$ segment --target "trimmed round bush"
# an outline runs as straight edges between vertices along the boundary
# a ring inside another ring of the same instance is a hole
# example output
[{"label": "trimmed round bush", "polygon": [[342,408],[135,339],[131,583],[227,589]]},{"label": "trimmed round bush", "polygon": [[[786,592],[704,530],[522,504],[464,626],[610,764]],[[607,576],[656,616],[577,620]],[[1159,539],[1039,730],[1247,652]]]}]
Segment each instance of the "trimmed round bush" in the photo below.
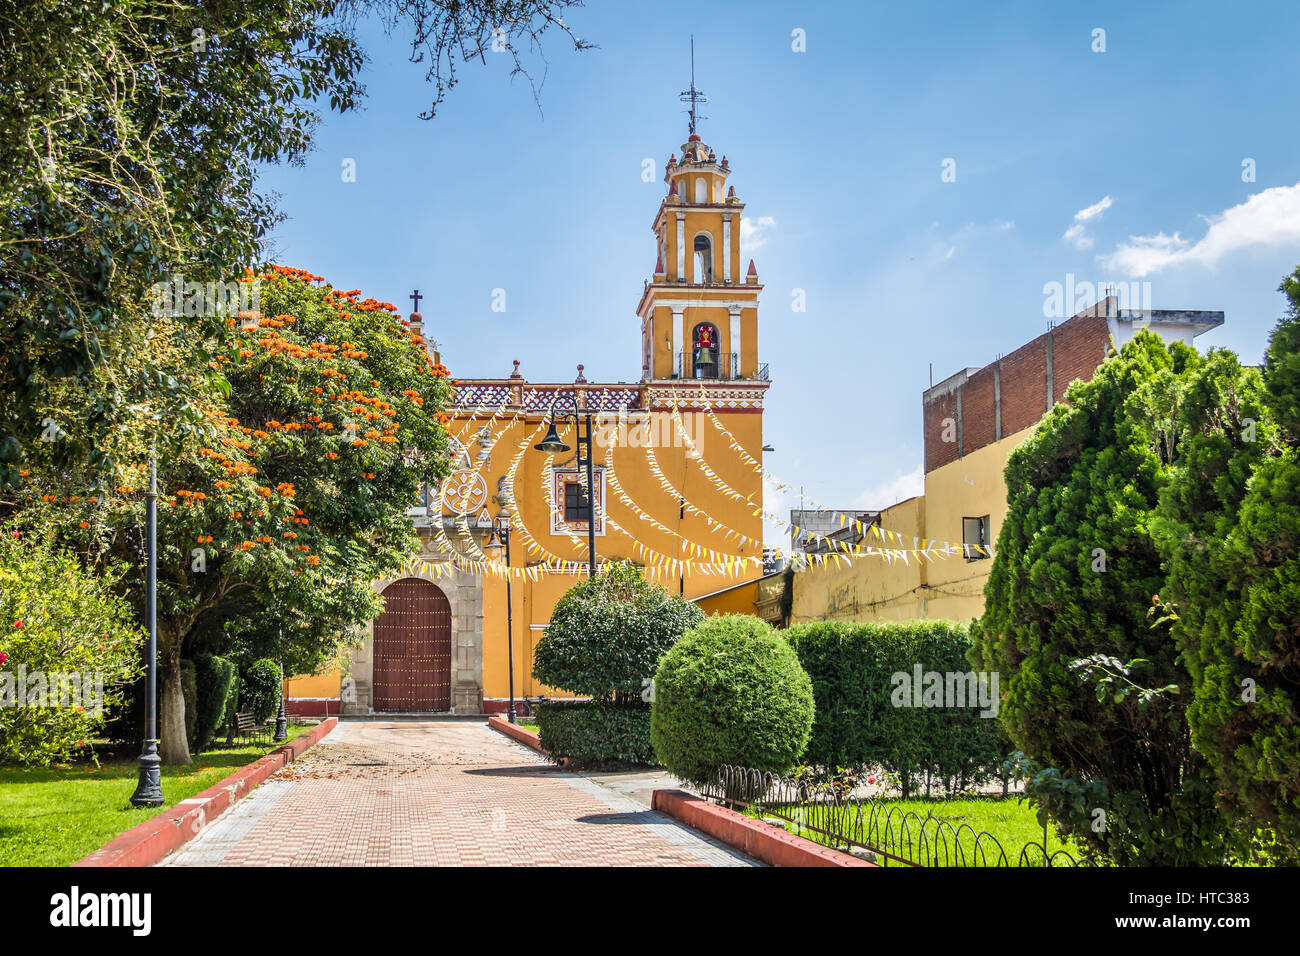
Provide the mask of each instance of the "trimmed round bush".
[{"label": "trimmed round bush", "polygon": [[698,606],[645,579],[638,567],[616,563],[596,578],[574,585],[557,601],[544,635],[536,646],[533,675],[551,687],[577,695],[611,699],[621,704],[639,705],[648,697],[647,686],[663,653],[704,616]]},{"label": "trimmed round bush", "polygon": [[685,635],[662,658],[655,677],[650,734],[656,757],[668,770],[687,782],[703,786],[718,767],[729,765],[782,773],[791,772],[809,741],[815,712],[811,682],[792,647],[763,620],[746,614],[711,617]]}]

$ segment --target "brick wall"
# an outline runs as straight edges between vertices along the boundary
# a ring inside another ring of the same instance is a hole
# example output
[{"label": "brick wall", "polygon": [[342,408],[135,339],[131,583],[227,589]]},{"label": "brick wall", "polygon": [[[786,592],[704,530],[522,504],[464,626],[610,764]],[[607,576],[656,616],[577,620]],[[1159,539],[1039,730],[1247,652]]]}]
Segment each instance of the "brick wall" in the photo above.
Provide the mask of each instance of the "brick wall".
[{"label": "brick wall", "polygon": [[[1035,424],[1048,410],[1049,381],[1054,403],[1062,400],[1070,381],[1090,378],[1104,358],[1110,341],[1105,315],[1095,307],[1064,322],[1054,330],[1037,337],[991,365],[963,373],[927,392],[923,399],[925,471],[932,471],[995,441]],[[944,419],[954,420],[957,441],[943,442]]]},{"label": "brick wall", "polygon": [[1054,354],[1054,379],[1055,401],[1059,402],[1063,400],[1066,389],[1071,382],[1077,379],[1089,380],[1099,364],[1104,361],[1109,344],[1109,333],[1106,319],[1102,316],[1085,314],[1063,324],[1055,331]]}]

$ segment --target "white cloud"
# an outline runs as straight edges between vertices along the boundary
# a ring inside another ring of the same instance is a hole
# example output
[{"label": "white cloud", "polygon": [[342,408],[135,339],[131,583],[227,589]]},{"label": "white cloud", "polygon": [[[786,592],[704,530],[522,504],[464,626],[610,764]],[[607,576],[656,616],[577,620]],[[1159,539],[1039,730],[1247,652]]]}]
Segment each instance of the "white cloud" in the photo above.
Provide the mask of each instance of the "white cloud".
[{"label": "white cloud", "polygon": [[1084,250],[1092,247],[1094,243],[1093,238],[1087,235],[1085,224],[1101,217],[1103,213],[1113,205],[1113,199],[1108,195],[1097,202],[1076,212],[1073,224],[1067,228],[1062,237],[1064,241],[1072,244],[1077,249]]},{"label": "white cloud", "polygon": [[1213,267],[1223,258],[1250,246],[1300,244],[1300,182],[1293,186],[1273,187],[1251,196],[1244,202],[1213,216],[1202,217],[1210,224],[1204,236],[1194,243],[1183,239],[1179,233],[1131,236],[1111,253],[1098,258],[1109,268],[1140,278],[1170,266],[1192,264]]},{"label": "white cloud", "polygon": [[880,510],[904,500],[924,493],[924,473],[923,466],[919,464],[911,472],[897,475],[893,478],[879,485],[865,489],[856,496],[852,507],[864,510]]},{"label": "white cloud", "polygon": [[1073,244],[1076,248],[1083,249],[1090,248],[1093,244],[1093,239],[1085,234],[1085,228],[1082,223],[1077,223],[1070,226],[1062,236],[1064,240]]},{"label": "white cloud", "polygon": [[740,237],[742,250],[747,252],[755,250],[766,244],[769,233],[775,231],[776,225],[774,217],[770,216],[742,218],[740,226]]},{"label": "white cloud", "polygon": [[1096,203],[1077,212],[1074,218],[1076,222],[1086,222],[1094,218],[1098,217],[1113,205],[1113,199],[1108,195]]}]

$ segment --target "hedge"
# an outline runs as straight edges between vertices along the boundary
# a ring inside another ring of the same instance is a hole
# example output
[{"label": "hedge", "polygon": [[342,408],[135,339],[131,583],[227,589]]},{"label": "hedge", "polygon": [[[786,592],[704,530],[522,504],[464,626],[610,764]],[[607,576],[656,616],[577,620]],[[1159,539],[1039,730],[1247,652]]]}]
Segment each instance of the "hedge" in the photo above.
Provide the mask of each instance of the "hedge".
[{"label": "hedge", "polygon": [[[971,645],[967,625],[944,621],[854,623],[814,622],[793,627],[784,633],[811,679],[816,706],[811,739],[802,759],[828,777],[841,768],[852,773],[879,768],[896,775],[906,796],[928,777],[958,789],[999,777],[1011,747],[995,716],[981,717],[981,706],[895,706],[915,702],[909,691],[917,672],[970,673],[967,654]],[[991,676],[984,687],[993,690]],[[895,677],[907,674],[907,682]]]},{"label": "hedge", "polygon": [[650,708],[646,706],[616,706],[606,701],[552,702],[541,703],[535,711],[541,745],[555,760],[566,759],[576,764],[597,764],[613,762],[647,764],[654,763],[654,753],[650,741]]},{"label": "hedge", "polygon": [[230,706],[232,685],[236,683],[236,668],[233,662],[218,656],[204,653],[196,656],[194,660],[196,681],[195,711],[195,730],[192,740],[196,752],[201,752],[209,747],[214,736],[234,715],[235,711]]}]

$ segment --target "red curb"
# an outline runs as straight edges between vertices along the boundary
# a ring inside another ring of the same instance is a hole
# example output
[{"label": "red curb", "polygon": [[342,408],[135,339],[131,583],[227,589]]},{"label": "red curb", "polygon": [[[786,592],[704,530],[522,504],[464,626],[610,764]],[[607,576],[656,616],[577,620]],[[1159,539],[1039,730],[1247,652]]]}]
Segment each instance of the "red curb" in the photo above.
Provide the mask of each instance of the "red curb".
[{"label": "red curb", "polygon": [[210,822],[274,773],[295,759],[330,732],[337,724],[337,718],[331,716],[316,727],[232,774],[200,793],[181,801],[169,810],[126,831],[75,863],[73,867],[105,867],[152,866],[191,840]]},{"label": "red curb", "polygon": [[488,723],[490,727],[512,738],[539,753],[548,757],[550,756],[549,752],[543,749],[540,744],[539,735],[497,716],[489,716]]},{"label": "red curb", "polygon": [[652,797],[652,808],[675,818],[687,825],[771,865],[785,867],[874,867],[874,864],[818,844],[683,791],[656,789]]}]

